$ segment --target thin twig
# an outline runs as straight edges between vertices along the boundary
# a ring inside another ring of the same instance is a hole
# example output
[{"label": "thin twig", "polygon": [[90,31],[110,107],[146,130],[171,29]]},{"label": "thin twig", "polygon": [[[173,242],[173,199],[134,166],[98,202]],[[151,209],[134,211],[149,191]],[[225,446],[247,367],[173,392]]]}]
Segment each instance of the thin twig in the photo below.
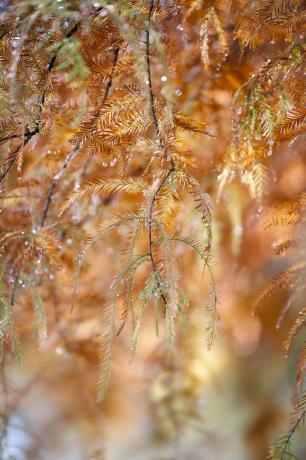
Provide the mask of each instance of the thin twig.
[{"label": "thin twig", "polygon": [[7,436],[7,429],[9,416],[8,411],[8,389],[6,371],[5,365],[6,363],[5,356],[3,356],[0,365],[0,379],[1,389],[0,387],[1,395],[1,411],[0,415],[1,419],[0,444],[0,454],[1,458],[3,458]]},{"label": "thin twig", "polygon": [[15,299],[18,285],[20,277],[21,267],[22,266],[19,266],[16,274],[14,279],[14,283],[13,285],[11,294],[10,299],[10,303],[12,307],[13,307],[15,303]]},{"label": "thin twig", "polygon": [[158,270],[153,256],[153,251],[152,247],[153,247],[152,225],[154,221],[152,217],[153,215],[153,211],[156,201],[158,195],[160,191],[164,185],[171,175],[175,168],[171,168],[164,177],[162,177],[154,193],[148,209],[148,227],[149,249],[149,253],[152,266],[157,285],[161,294],[163,302],[167,305],[167,301],[165,296],[162,291],[162,288],[158,274]]},{"label": "thin twig", "polygon": [[[43,91],[41,95],[38,100],[39,106],[39,115],[35,122],[35,127],[33,131],[31,131],[26,127],[23,140],[10,156],[11,157],[4,172],[0,176],[0,186],[15,163],[20,154],[23,149],[28,143],[35,135],[40,133],[42,120],[41,114],[45,103],[45,95],[47,84],[45,84]],[[77,30],[80,24],[80,20],[70,29],[64,37],[63,41],[57,47],[47,66],[47,73],[46,82],[55,64],[59,52],[64,45],[64,41],[71,37]],[[17,135],[13,135],[7,137],[0,140],[2,142],[18,137]]]},{"label": "thin twig", "polygon": [[287,449],[291,439],[298,427],[298,426],[303,419],[306,413],[306,410],[303,410],[292,427],[289,432],[285,443],[284,444],[281,454],[280,460],[284,460],[287,453]]},{"label": "thin twig", "polygon": [[[78,21],[66,34],[62,40],[62,41],[56,48],[54,53],[49,62],[47,66],[47,77],[46,81],[48,80],[48,76],[49,76],[56,62],[58,55],[60,51],[64,45],[65,41],[68,39],[77,31],[81,21]],[[45,102],[45,94],[47,85],[45,85],[44,89],[39,99],[40,107],[41,111],[43,107]]]},{"label": "thin twig", "polygon": [[70,163],[75,157],[80,147],[80,143],[79,142],[69,154],[68,154],[63,163],[57,172],[53,177],[53,180],[48,192],[47,196],[45,201],[44,208],[39,227],[42,228],[44,225],[46,221],[54,192],[58,181],[59,180]]},{"label": "thin twig", "polygon": [[[120,48],[118,47],[115,51],[112,67],[111,73],[108,81],[106,87],[104,95],[102,101],[102,107],[106,102],[113,83],[113,81],[115,74],[116,65],[117,65]],[[88,156],[88,157],[84,165],[82,172],[80,176],[81,182],[86,173],[92,160],[92,156]]]},{"label": "thin twig", "polygon": [[[150,42],[151,24],[152,16],[154,8],[154,0],[150,0],[149,12],[148,17],[148,23],[146,31],[146,37],[145,41],[146,47],[146,55],[147,73],[148,79],[149,93],[151,112],[152,117],[155,128],[158,135],[160,135],[159,127],[156,113],[155,104],[155,99],[153,89],[151,69],[151,63]],[[162,140],[161,142],[161,148],[162,146]]]},{"label": "thin twig", "polygon": [[[66,158],[57,173],[54,175],[53,180],[48,192],[45,202],[44,209],[40,224],[40,228],[44,226],[48,213],[52,200],[53,194],[55,190],[58,181],[71,161],[73,160],[77,153],[80,147],[80,143],[79,142]],[[119,47],[115,51],[111,74],[106,86],[106,87],[102,103],[104,105],[108,97],[110,90],[112,86],[114,76],[116,64],[117,64],[119,52]],[[86,161],[81,177],[86,174],[86,170],[89,166],[90,161]]]},{"label": "thin twig", "polygon": [[111,88],[113,83],[114,76],[119,54],[120,49],[119,47],[115,50],[114,57],[110,77],[107,83],[105,91],[102,102],[102,106],[103,105],[105,104],[109,94]]},{"label": "thin twig", "polygon": [[[149,94],[150,106],[152,119],[159,142],[160,149],[165,147],[161,136],[155,106],[155,98],[153,88],[151,66],[151,56],[150,43],[151,23],[154,6],[154,0],[150,0],[148,19],[145,42],[146,46],[146,57],[147,71]],[[153,212],[157,197],[160,191],[175,169],[174,159],[170,158],[171,162],[171,166],[166,175],[162,177],[156,189],[153,194],[148,210],[148,228],[149,250],[150,257],[153,271],[159,291],[160,291],[163,302],[167,307],[167,301],[162,289],[158,273],[158,270],[154,259],[152,246],[153,246],[152,226],[154,222],[153,217]]]},{"label": "thin twig", "polygon": [[7,142],[5,141],[12,139],[17,138],[20,136],[13,134],[9,136],[7,136],[5,137],[0,139],[0,143],[3,142]]}]

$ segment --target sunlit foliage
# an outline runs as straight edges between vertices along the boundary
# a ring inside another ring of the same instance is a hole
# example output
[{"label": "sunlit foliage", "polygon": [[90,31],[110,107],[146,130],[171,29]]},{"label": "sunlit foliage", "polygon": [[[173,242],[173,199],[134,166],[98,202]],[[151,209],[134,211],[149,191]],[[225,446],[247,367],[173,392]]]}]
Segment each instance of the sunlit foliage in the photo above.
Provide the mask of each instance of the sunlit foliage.
[{"label": "sunlit foliage", "polygon": [[[306,267],[305,240],[305,195],[302,189],[288,199],[278,192],[275,169],[286,169],[280,151],[285,148],[288,156],[293,143],[305,136],[305,45],[304,38],[305,2],[301,0],[275,0],[265,1],[137,0],[65,1],[26,0],[6,2],[0,13],[0,175],[1,327],[0,331],[1,357],[14,355],[22,360],[22,345],[35,332],[38,349],[49,349],[59,342],[72,354],[93,355],[99,402],[105,397],[111,375],[114,345],[122,334],[128,334],[132,359],[141,340],[144,318],[149,314],[156,336],[162,341],[165,336],[172,354],[184,344],[183,337],[194,311],[203,310],[203,340],[210,350],[218,336],[228,329],[218,285],[232,276],[221,262],[230,256],[234,267],[241,252],[241,235],[247,228],[244,213],[249,202],[255,219],[274,208],[259,231],[263,234],[286,224],[294,228],[288,238],[276,245],[275,252],[281,257],[288,252],[292,255],[287,267],[258,294],[252,309],[260,314],[262,303],[284,290],[291,292],[276,321],[276,329],[286,322],[284,352],[287,357],[297,336],[306,328],[305,304],[301,304],[289,323],[287,313],[304,291]],[[306,354],[304,342],[297,358],[296,386],[293,394],[294,417],[290,430],[271,447],[271,459],[290,459],[293,436],[304,418],[306,409],[304,381]],[[73,326],[94,318],[95,326],[84,343],[72,334]],[[196,302],[191,283],[188,264],[194,264],[201,273]],[[171,380],[183,372],[180,366],[173,365]],[[191,418],[201,419],[195,410]],[[195,394],[188,400],[193,406]]]}]

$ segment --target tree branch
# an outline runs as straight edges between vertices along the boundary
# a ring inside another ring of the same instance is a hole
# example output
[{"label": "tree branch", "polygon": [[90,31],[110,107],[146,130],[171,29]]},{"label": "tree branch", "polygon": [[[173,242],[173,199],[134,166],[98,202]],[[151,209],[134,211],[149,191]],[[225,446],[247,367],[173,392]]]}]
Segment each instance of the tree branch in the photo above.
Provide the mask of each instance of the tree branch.
[{"label": "tree branch", "polygon": [[[40,228],[43,227],[47,218],[53,195],[58,181],[71,161],[74,159],[80,147],[81,143],[79,142],[66,158],[62,165],[54,176],[53,180],[47,195],[45,202],[44,209],[40,223]],[[104,96],[102,102],[103,106],[107,100],[113,81],[115,70],[116,65],[118,60],[119,52],[119,47],[115,51],[114,57],[111,74],[106,86]],[[83,170],[81,176],[84,176],[89,165],[89,162],[87,161]],[[88,158],[91,159],[91,157]]]},{"label": "tree branch", "polygon": [[[118,60],[120,48],[118,47],[115,51],[113,63],[111,72],[110,77],[107,83],[104,95],[102,101],[102,106],[106,103],[108,96],[112,86],[115,72],[115,70]],[[89,156],[86,161],[81,174],[81,180],[85,176],[88,169],[90,165],[92,158],[92,156]]]},{"label": "tree branch", "polygon": [[306,410],[302,410],[301,414],[299,416],[294,424],[290,430],[287,437],[286,442],[285,442],[281,452],[280,460],[285,460],[285,456],[287,453],[287,449],[291,439],[298,427],[300,423],[304,418],[306,413]]},{"label": "tree branch", "polygon": [[[164,148],[164,144],[161,135],[159,127],[155,105],[155,98],[153,88],[151,66],[151,56],[150,43],[151,23],[154,6],[154,0],[150,0],[145,42],[146,48],[146,59],[149,95],[151,114],[153,123],[159,143],[160,148]],[[161,178],[157,187],[153,194],[151,202],[148,209],[148,229],[149,249],[149,253],[153,271],[158,288],[161,294],[161,298],[167,307],[167,300],[163,292],[158,273],[158,270],[154,259],[152,245],[153,245],[152,226],[154,222],[153,217],[153,213],[155,204],[159,193],[175,169],[174,159],[170,158],[171,162],[171,167],[165,176]]]},{"label": "tree branch", "polygon": [[80,143],[78,143],[65,159],[63,163],[57,172],[53,177],[53,180],[48,192],[45,202],[44,208],[42,216],[39,227],[42,228],[44,225],[47,218],[49,209],[52,201],[53,194],[55,190],[57,183],[57,182],[61,177],[71,161],[74,159],[80,147]]}]

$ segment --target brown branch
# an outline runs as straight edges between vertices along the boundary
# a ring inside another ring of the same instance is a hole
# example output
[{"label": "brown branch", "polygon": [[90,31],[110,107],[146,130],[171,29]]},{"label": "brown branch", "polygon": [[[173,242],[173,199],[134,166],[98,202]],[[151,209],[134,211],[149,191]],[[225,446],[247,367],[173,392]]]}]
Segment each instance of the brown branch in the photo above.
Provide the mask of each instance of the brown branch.
[{"label": "brown branch", "polygon": [[2,183],[7,175],[14,164],[18,156],[24,145],[24,143],[21,143],[14,151],[10,156],[12,156],[12,159],[8,161],[7,166],[4,171],[0,176],[0,187]]},{"label": "brown branch", "polygon": [[71,161],[74,159],[80,147],[80,143],[79,142],[69,154],[68,154],[63,163],[57,172],[53,177],[53,180],[48,192],[45,202],[44,208],[42,216],[39,227],[42,228],[44,225],[48,215],[49,210],[52,200],[53,194],[55,190],[58,181],[61,177]]},{"label": "brown branch", "polygon": [[[104,95],[102,101],[102,106],[106,103],[108,96],[112,86],[115,72],[116,65],[117,65],[120,48],[118,47],[115,51],[113,63],[111,72],[110,77],[107,83]],[[84,165],[83,170],[81,174],[81,181],[85,175],[88,169],[92,160],[92,156],[89,156]]]},{"label": "brown branch", "polygon": [[[67,40],[77,31],[81,21],[78,21],[66,34],[62,40],[62,41],[57,47],[49,62],[47,66],[47,80],[56,62],[58,55],[60,51],[64,45],[65,41]],[[41,112],[44,105],[45,101],[45,100],[46,84],[41,95],[39,99],[40,109]]]},{"label": "brown branch", "polygon": [[[150,43],[151,23],[154,6],[154,0],[150,0],[148,19],[148,24],[146,30],[145,44],[146,46],[146,57],[147,71],[150,106],[152,119],[159,142],[160,148],[164,148],[164,144],[161,135],[159,127],[155,105],[155,98],[153,88],[151,66],[151,56]],[[156,189],[153,194],[151,202],[148,209],[148,229],[149,249],[149,253],[153,271],[159,291],[160,291],[162,300],[166,306],[168,305],[166,298],[163,292],[159,277],[158,270],[154,259],[152,247],[153,245],[152,226],[154,222],[153,217],[153,211],[158,195],[160,191],[175,169],[174,159],[170,158],[171,162],[171,166],[166,175],[162,177]]]},{"label": "brown branch", "polygon": [[[39,224],[39,228],[44,227],[52,201],[53,195],[57,185],[57,183],[70,163],[75,157],[80,147],[80,141],[68,155],[59,169],[54,176],[45,201],[42,216]],[[24,136],[25,140],[13,153],[13,157],[5,171],[0,177],[0,185],[15,162],[21,149],[27,144],[34,135],[38,133],[40,129],[40,125],[37,123],[35,128],[31,133],[28,129]],[[113,81],[115,69],[118,60],[119,52],[119,48],[116,48],[111,75],[106,87],[105,93],[103,99],[103,104],[105,103],[109,94]],[[13,306],[15,302],[16,292],[17,291],[21,268],[20,267],[15,277],[14,283],[10,299],[11,305]],[[77,25],[68,32],[66,37],[72,35],[77,29]],[[55,59],[54,58],[53,64],[54,66]]]},{"label": "brown branch", "polygon": [[[154,0],[150,0],[148,19],[148,23],[146,31],[146,37],[145,41],[146,47],[146,57],[147,71],[149,91],[149,97],[150,101],[151,113],[153,121],[156,131],[159,136],[160,133],[158,123],[155,106],[155,98],[153,90],[152,78],[151,69],[151,62],[150,41],[151,23],[154,6]],[[161,139],[161,147],[163,145]]]},{"label": "brown branch", "polygon": [[302,410],[302,412],[301,413],[292,427],[289,432],[285,443],[281,452],[280,460],[285,460],[285,456],[287,453],[287,449],[291,439],[298,427],[300,423],[304,418],[306,413],[306,410]]},{"label": "brown branch", "polygon": [[152,217],[153,215],[153,211],[156,201],[158,194],[173,172],[174,168],[168,170],[166,176],[162,177],[156,189],[153,194],[151,202],[148,209],[148,228],[149,250],[149,254],[154,274],[158,288],[161,294],[162,299],[167,307],[167,301],[165,296],[163,293],[158,273],[158,271],[153,255],[153,251],[152,247],[153,247],[152,225],[154,221]]},{"label": "brown branch", "polygon": [[[40,228],[44,226],[52,200],[53,194],[55,190],[58,181],[71,161],[73,160],[77,153],[80,147],[80,143],[79,142],[66,158],[56,174],[54,175],[53,180],[47,195],[45,202],[44,209],[40,224]],[[115,70],[116,65],[118,60],[119,52],[120,48],[117,48],[115,51],[111,74],[106,86],[106,87],[102,103],[104,105],[108,97],[113,81]],[[89,166],[90,162],[87,161],[81,175],[82,178],[86,173],[86,171]],[[88,158],[91,159],[91,157]]]},{"label": "brown branch", "polygon": [[115,72],[116,65],[117,65],[120,48],[119,47],[115,50],[114,57],[110,77],[107,83],[105,92],[103,97],[102,104],[103,105],[105,104],[109,94],[110,90],[112,86]]},{"label": "brown branch", "polygon": [[7,142],[5,141],[12,139],[17,138],[20,136],[13,134],[11,135],[0,139],[0,143],[3,142]]},{"label": "brown branch", "polygon": [[21,267],[22,266],[19,266],[16,274],[15,277],[13,286],[10,298],[10,303],[12,307],[13,307],[15,303],[15,299],[17,290],[20,277]]},{"label": "brown branch", "polygon": [[[20,144],[11,155],[12,159],[8,163],[8,165],[4,172],[0,176],[0,186],[15,163],[20,153],[25,145],[30,141],[33,136],[40,133],[42,119],[41,115],[45,102],[45,94],[47,85],[46,84],[41,95],[38,100],[39,106],[39,113],[40,113],[35,122],[35,127],[33,131],[31,131],[26,127],[23,140]],[[59,52],[64,45],[64,41],[70,38],[77,30],[81,22],[82,21],[78,21],[66,34],[63,39],[62,43],[59,44],[56,49],[47,66],[47,80],[55,64]],[[13,135],[2,139],[0,139],[0,143],[18,137],[17,135]],[[97,10],[100,11],[101,7]]]}]

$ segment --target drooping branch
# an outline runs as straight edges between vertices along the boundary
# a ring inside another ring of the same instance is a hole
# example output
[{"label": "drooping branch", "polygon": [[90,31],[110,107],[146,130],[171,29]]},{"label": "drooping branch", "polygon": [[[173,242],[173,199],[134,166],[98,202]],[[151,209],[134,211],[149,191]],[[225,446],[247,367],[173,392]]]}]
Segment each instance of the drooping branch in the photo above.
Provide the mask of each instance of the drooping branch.
[{"label": "drooping branch", "polygon": [[[60,51],[63,47],[65,42],[66,41],[77,31],[81,22],[82,21],[78,21],[66,34],[62,40],[62,42],[56,47],[55,51],[50,60],[47,66],[47,75],[46,82],[55,64],[58,57],[58,55]],[[41,112],[44,105],[45,101],[46,84],[44,88],[44,89],[39,99],[40,109]]]},{"label": "drooping branch", "polygon": [[153,243],[152,226],[154,222],[153,217],[153,210],[159,193],[174,171],[174,168],[169,169],[164,177],[162,177],[158,184],[156,189],[153,194],[148,210],[148,227],[149,249],[149,253],[153,271],[157,285],[161,295],[161,298],[167,307],[167,301],[162,289],[155,260],[153,254]]},{"label": "drooping branch", "polygon": [[[28,143],[35,135],[40,133],[42,120],[42,111],[45,104],[45,97],[47,82],[44,87],[43,91],[38,100],[39,108],[39,114],[35,121],[35,127],[33,131],[29,131],[28,127],[25,128],[24,137],[22,141],[16,149],[10,154],[10,158],[4,171],[0,176],[0,186],[15,163],[20,154],[23,149]],[[47,65],[47,70],[46,83],[47,81],[51,72],[54,67],[60,51],[64,45],[65,41],[69,39],[78,29],[82,21],[79,21],[67,32],[62,41],[56,48],[54,53],[49,61]],[[1,139],[0,138],[0,143],[20,137],[14,134]],[[98,8],[99,12],[102,8]]]},{"label": "drooping branch", "polygon": [[[43,227],[47,218],[53,195],[56,188],[57,183],[70,163],[76,156],[81,146],[80,141],[68,155],[61,166],[57,172],[54,176],[45,201],[44,208],[42,216],[40,223],[40,227]],[[111,88],[112,87],[115,70],[118,59],[119,53],[119,47],[115,51],[111,74],[106,86],[106,87],[102,103],[103,106],[106,102]],[[84,176],[89,165],[89,162],[87,161],[83,170],[81,176]],[[88,158],[91,159],[91,157]]]},{"label": "drooping branch", "polygon": [[[153,240],[152,227],[154,222],[153,217],[154,209],[158,195],[165,184],[175,170],[175,165],[173,160],[170,156],[171,167],[164,176],[162,176],[153,194],[148,210],[148,217],[147,215],[148,227],[149,253],[153,271],[158,288],[161,294],[161,298],[167,307],[167,300],[163,292],[156,263],[153,254]],[[147,73],[149,93],[150,106],[152,121],[157,135],[160,148],[164,148],[164,144],[161,135],[159,127],[155,105],[155,98],[153,88],[151,65],[151,58],[150,39],[152,15],[154,10],[154,0],[150,0],[148,18],[145,41],[146,51],[146,57]]]},{"label": "drooping branch", "polygon": [[[115,51],[113,63],[111,72],[110,77],[107,83],[104,95],[102,101],[102,106],[106,103],[108,96],[112,86],[114,77],[115,75],[115,71],[119,55],[120,48],[118,47]],[[81,175],[81,180],[85,176],[88,169],[90,165],[92,158],[92,156],[89,156],[86,161],[83,168]]]},{"label": "drooping branch", "polygon": [[285,460],[285,456],[288,454],[287,449],[291,440],[291,439],[295,433],[300,423],[304,420],[306,412],[306,408],[305,410],[303,410],[290,430],[287,436],[286,441],[283,446],[281,453],[280,460]]},{"label": "drooping branch", "polygon": [[40,223],[40,227],[41,229],[44,225],[46,221],[54,192],[58,181],[59,180],[70,163],[75,157],[80,147],[80,143],[78,143],[68,155],[65,159],[63,163],[57,172],[53,177],[53,180],[48,192],[45,202],[42,217]]},{"label": "drooping branch", "polygon": [[[159,136],[159,127],[156,113],[155,104],[155,98],[153,90],[152,78],[151,67],[151,57],[150,42],[151,24],[152,16],[154,8],[154,0],[150,0],[148,19],[148,22],[146,30],[146,36],[145,40],[146,48],[146,56],[147,72],[149,92],[150,105],[152,118],[157,133]],[[162,148],[162,143],[161,146]]]},{"label": "drooping branch", "polygon": [[115,50],[114,57],[110,77],[107,83],[105,91],[102,102],[102,104],[103,106],[106,102],[110,91],[112,86],[115,73],[115,71],[118,60],[120,48],[119,47]]}]

